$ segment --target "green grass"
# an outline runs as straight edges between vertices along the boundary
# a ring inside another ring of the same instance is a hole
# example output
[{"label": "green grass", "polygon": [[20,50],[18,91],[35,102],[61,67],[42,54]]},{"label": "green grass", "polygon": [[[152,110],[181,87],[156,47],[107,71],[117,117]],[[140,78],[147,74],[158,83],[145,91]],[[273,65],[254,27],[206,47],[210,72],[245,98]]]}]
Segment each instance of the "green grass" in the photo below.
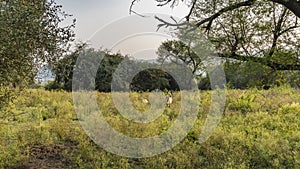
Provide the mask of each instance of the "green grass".
[{"label": "green grass", "polygon": [[[26,90],[13,102],[0,112],[0,164],[0,168],[130,168],[299,168],[300,164],[300,91],[287,87],[281,87],[268,90],[231,90],[227,91],[226,109],[220,123],[213,134],[205,143],[199,144],[197,140],[209,111],[211,91],[199,91],[200,103],[198,119],[186,138],[171,150],[159,155],[148,158],[134,159],[122,157],[109,153],[96,145],[86,134],[82,128],[75,113],[72,101],[72,94],[63,91],[51,92],[40,89],[36,90]],[[171,108],[166,108],[163,113],[157,120],[145,125],[131,122],[120,115],[114,105],[109,93],[97,93],[97,99],[99,106],[107,122],[116,130],[129,136],[140,137],[148,137],[163,133],[169,128],[177,117],[181,99],[179,93],[174,93],[174,103]],[[131,100],[136,108],[141,111],[147,110],[150,106],[140,101],[150,93],[131,93]]]}]

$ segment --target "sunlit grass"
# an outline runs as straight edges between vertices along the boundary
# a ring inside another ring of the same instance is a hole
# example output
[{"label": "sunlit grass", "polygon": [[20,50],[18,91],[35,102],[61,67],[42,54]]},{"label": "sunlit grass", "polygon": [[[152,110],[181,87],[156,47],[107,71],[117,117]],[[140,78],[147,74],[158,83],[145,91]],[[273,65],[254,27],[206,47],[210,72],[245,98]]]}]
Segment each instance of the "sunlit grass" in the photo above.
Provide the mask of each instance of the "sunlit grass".
[{"label": "sunlit grass", "polygon": [[[300,164],[300,91],[287,87],[282,87],[268,90],[231,90],[227,91],[226,109],[220,123],[211,137],[203,144],[196,143],[211,105],[210,91],[199,91],[200,105],[198,119],[185,139],[171,150],[165,153],[150,158],[140,159],[133,159],[121,157],[107,152],[93,142],[87,135],[80,124],[80,117],[76,115],[73,104],[72,93],[60,91],[26,90],[12,103],[2,110],[0,114],[10,115],[0,120],[0,168],[27,167],[31,165],[38,165],[57,163],[52,157],[52,153],[60,159],[64,168],[285,168],[297,168]],[[149,137],[163,133],[173,124],[178,115],[181,97],[179,92],[175,92],[173,105],[169,108],[164,108],[159,118],[147,124],[142,124],[130,121],[122,116],[114,105],[112,97],[109,93],[97,93],[96,97],[99,108],[105,119],[115,130],[132,137]],[[148,111],[152,103],[145,103],[142,99],[149,99],[149,93],[141,93],[131,92],[130,100],[135,108],[142,113]],[[41,151],[40,155],[36,154],[37,150]],[[40,160],[41,154],[45,158]],[[47,154],[44,150],[50,150]]]}]

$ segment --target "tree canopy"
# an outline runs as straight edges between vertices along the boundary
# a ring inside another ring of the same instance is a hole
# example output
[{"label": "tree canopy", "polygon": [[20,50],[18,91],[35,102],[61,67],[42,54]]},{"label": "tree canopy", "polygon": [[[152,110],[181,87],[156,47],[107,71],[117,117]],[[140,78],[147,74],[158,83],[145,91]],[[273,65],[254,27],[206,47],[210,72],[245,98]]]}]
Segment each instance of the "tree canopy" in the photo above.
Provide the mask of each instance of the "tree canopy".
[{"label": "tree canopy", "polygon": [[[162,70],[158,69],[146,69],[137,73],[135,76],[136,69],[140,68],[151,67],[150,65],[158,67],[158,63],[151,63],[139,61],[134,59],[127,56],[124,56],[119,53],[113,53],[108,51],[108,50],[88,48],[87,46],[83,45],[78,45],[83,48],[81,48],[59,60],[58,63],[52,66],[52,70],[55,76],[54,82],[49,83],[46,87],[46,89],[63,89],[68,91],[72,91],[73,73],[76,69],[80,69],[76,65],[76,61],[79,56],[87,57],[87,59],[98,58],[102,58],[97,71],[95,79],[86,78],[93,81],[85,80],[85,87],[93,85],[94,89],[103,92],[112,92],[112,82],[114,77],[114,83],[115,87],[114,90],[121,91],[127,90],[126,89],[125,85],[129,86],[129,90],[136,91],[151,91],[157,89],[163,90],[165,89],[178,90],[179,88],[175,80],[169,74]],[[122,67],[118,67],[122,62],[126,65]],[[134,75],[132,79],[128,79],[128,75]],[[118,68],[121,70],[120,73],[115,73]]]},{"label": "tree canopy", "polygon": [[27,1],[21,0],[15,0],[13,1],[1,1],[0,6],[0,66],[0,85],[6,85],[11,84],[15,85],[32,80],[35,75],[37,66],[49,62],[55,62],[62,54],[68,50],[69,44],[70,41],[74,40],[74,33],[72,29],[75,25],[75,19],[72,24],[65,26],[61,26],[62,21],[71,15],[64,12],[61,5],[57,5],[53,0],[31,0]]},{"label": "tree canopy", "polygon": [[75,19],[70,25],[62,26],[62,22],[67,18],[71,16],[63,11],[61,5],[56,4],[54,0],[5,0],[0,2],[0,109],[14,97],[16,87],[25,86],[28,84],[33,83],[38,69],[43,64],[56,62],[70,47],[70,42],[74,40],[74,34],[73,29],[75,25]]},{"label": "tree canopy", "polygon": [[[181,0],[155,0],[158,6],[164,6],[169,5],[173,8],[180,3],[184,2],[190,7],[190,11],[186,16],[184,22],[178,22],[173,19],[174,22],[168,22],[158,17],[155,17],[161,22],[157,27],[166,27],[173,26],[180,30],[181,34],[185,31],[186,34],[193,31],[198,31],[203,33],[213,44],[216,49],[216,54],[221,57],[244,61],[256,62],[267,66],[275,70],[300,70],[300,47],[299,45],[300,37],[299,33],[300,29],[299,16],[300,18],[300,2],[295,0],[284,0],[280,1],[274,0],[265,1],[261,0],[240,0],[236,1],[226,0],[214,0],[210,1],[198,0],[187,1]],[[132,11],[134,6],[130,6]],[[134,4],[137,0],[131,2]]]}]

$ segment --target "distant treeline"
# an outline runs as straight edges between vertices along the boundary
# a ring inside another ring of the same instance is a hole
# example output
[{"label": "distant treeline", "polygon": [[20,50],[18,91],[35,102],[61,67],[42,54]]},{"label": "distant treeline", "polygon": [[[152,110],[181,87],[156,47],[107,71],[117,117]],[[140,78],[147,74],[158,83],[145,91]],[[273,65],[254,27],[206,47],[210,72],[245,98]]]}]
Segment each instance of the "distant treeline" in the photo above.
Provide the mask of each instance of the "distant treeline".
[{"label": "distant treeline", "polygon": [[[110,92],[112,89],[112,82],[114,74],[118,67],[121,63],[125,63],[129,66],[125,66],[127,70],[122,70],[124,75],[125,76],[131,73],[136,73],[132,79],[120,79],[114,79],[115,86],[114,90],[126,90],[124,86],[128,85],[130,90],[135,91],[169,90],[178,91],[180,88],[177,81],[167,72],[162,69],[158,69],[161,63],[152,61],[153,62],[139,61],[135,60],[127,56],[124,56],[119,53],[113,53],[103,50],[97,50],[90,48],[84,49],[80,52],[75,52],[63,58],[55,65],[50,66],[55,76],[55,79],[46,85],[46,89],[50,90],[57,89],[62,89],[68,91],[72,91],[72,81],[73,73],[76,68],[76,61],[79,56],[84,54],[87,57],[92,56],[100,57],[102,58],[93,83],[95,90],[102,92]],[[279,86],[287,83],[293,87],[300,87],[300,77],[297,71],[276,71],[266,66],[252,62],[241,62],[224,60],[224,69],[226,76],[227,87],[230,88],[243,89],[257,87],[255,88],[266,89],[273,86]],[[207,90],[211,89],[209,77],[204,73],[203,74],[191,77],[197,80],[198,89]],[[143,71],[136,72],[130,69],[136,69],[136,65],[139,65],[139,69]],[[148,67],[153,67],[155,68],[144,69]],[[205,70],[200,70],[204,72]]]},{"label": "distant treeline", "polygon": [[[84,52],[87,57],[93,56],[97,56],[102,57],[101,61],[94,80],[95,81],[94,85],[96,90],[103,92],[109,92],[113,89],[111,87],[114,72],[116,71],[121,62],[127,62],[125,63],[130,66],[125,66],[127,69],[131,68],[130,64],[135,65],[139,65],[140,67],[144,67],[148,66],[157,67],[159,63],[150,63],[145,61],[143,62],[132,59],[127,56],[123,56],[119,53],[113,54],[109,52],[101,51],[97,51],[93,49],[86,49]],[[129,89],[135,91],[143,91],[162,90],[166,89],[175,91],[179,89],[178,85],[172,76],[166,72],[159,69],[154,68],[150,69],[147,69],[137,72],[133,70],[125,70],[127,71],[137,73],[132,79],[125,79],[130,80]],[[46,85],[46,89],[61,89],[69,91],[73,90],[72,89],[72,81],[73,73],[76,68],[75,64],[77,59],[81,53],[74,53],[62,59],[57,65],[53,66],[52,70],[55,75],[55,79]],[[125,90],[126,81],[123,86],[120,84],[122,79],[114,79],[118,86],[114,87],[118,90]],[[128,72],[122,72],[127,76]]]}]

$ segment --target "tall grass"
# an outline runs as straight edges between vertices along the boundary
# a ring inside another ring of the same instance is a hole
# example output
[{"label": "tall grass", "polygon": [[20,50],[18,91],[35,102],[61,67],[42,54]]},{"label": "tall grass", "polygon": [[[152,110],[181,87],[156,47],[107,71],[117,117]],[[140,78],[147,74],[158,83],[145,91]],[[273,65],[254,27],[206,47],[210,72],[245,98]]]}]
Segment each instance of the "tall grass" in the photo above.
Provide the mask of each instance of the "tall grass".
[{"label": "tall grass", "polygon": [[[12,168],[36,166],[37,168],[42,165],[59,167],[58,160],[63,168],[299,168],[300,161],[300,91],[287,87],[281,87],[268,90],[258,90],[254,89],[244,90],[228,90],[226,108],[221,121],[214,133],[205,143],[200,145],[197,141],[209,110],[211,91],[199,91],[200,105],[198,119],[194,126],[185,139],[171,150],[162,154],[150,158],[134,159],[122,157],[107,152],[93,142],[82,129],[74,110],[71,93],[61,91],[53,92],[40,89],[34,90],[26,90],[15,99],[14,103],[9,104],[0,114],[10,114],[0,120],[0,168]],[[162,115],[156,120],[148,124],[134,123],[120,115],[114,106],[111,95],[107,93],[97,93],[97,102],[107,122],[118,131],[133,137],[148,137],[163,133],[171,126],[179,113],[180,101],[180,93],[174,93],[173,105],[169,108],[164,109]],[[131,93],[131,100],[136,108],[141,111],[146,111],[150,106],[142,102],[142,98],[147,98],[150,93]]]}]

